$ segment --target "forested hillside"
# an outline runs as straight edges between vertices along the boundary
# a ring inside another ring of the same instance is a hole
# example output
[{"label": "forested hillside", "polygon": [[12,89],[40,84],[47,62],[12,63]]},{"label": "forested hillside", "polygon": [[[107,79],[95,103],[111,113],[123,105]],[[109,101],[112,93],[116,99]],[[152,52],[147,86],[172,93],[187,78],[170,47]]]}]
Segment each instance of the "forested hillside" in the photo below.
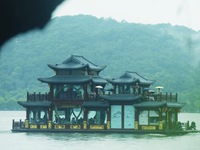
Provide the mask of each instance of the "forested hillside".
[{"label": "forested hillside", "polygon": [[199,78],[200,72],[200,33],[181,26],[172,26],[168,24],[148,25],[120,22],[110,19],[100,19],[90,16],[78,15],[80,16],[69,16],[54,18],[44,30],[40,31],[33,31],[16,37],[3,46],[0,58],[0,109],[18,109],[17,100],[26,100],[26,92],[44,92],[48,91],[48,85],[40,83],[36,78],[43,77],[51,77],[54,73],[51,69],[47,67],[47,64],[53,64],[60,63],[70,56],[71,54],[82,55],[86,58],[99,65],[107,65],[107,67],[101,74],[102,77],[110,78],[119,76],[126,71],[135,71],[147,78],[157,80],[151,89],[155,90],[156,85],[164,85],[164,92],[177,92],[181,102],[185,102],[188,104],[184,107],[184,111],[193,112],[200,112],[200,82]]}]

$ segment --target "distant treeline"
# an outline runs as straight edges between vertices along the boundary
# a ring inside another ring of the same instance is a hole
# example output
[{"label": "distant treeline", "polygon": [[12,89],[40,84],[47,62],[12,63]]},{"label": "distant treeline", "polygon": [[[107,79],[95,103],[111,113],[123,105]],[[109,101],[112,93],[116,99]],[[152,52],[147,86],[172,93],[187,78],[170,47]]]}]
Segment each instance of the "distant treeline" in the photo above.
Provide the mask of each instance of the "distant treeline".
[{"label": "distant treeline", "polygon": [[155,90],[155,86],[160,85],[164,86],[163,92],[169,92],[178,93],[179,101],[187,103],[183,110],[189,112],[200,112],[200,82],[199,78],[200,72],[200,61],[199,57],[200,49],[200,33],[182,26],[172,26],[168,24],[148,25],[120,22],[110,19],[98,19],[92,16],[78,15],[80,16],[69,16],[54,18],[44,30],[40,31],[34,31],[15,37],[2,48],[0,59],[0,109],[19,109],[17,101],[22,100],[26,101],[26,95],[27,91],[32,92],[44,92],[48,91],[48,85],[40,83],[36,78],[43,77],[50,77],[55,73],[47,67],[47,64],[53,64],[60,63],[70,56],[71,54],[82,55],[98,65],[107,65],[107,68],[101,73],[101,77],[110,78],[118,77],[126,71],[135,71],[149,79],[155,79],[156,83],[152,86],[152,90]]}]

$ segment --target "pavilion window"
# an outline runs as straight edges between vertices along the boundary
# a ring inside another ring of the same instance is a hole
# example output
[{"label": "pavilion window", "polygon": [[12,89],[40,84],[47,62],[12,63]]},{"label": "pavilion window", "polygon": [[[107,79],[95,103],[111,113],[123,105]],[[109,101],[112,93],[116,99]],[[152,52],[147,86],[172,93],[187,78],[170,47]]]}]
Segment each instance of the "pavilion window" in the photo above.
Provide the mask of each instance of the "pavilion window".
[{"label": "pavilion window", "polygon": [[122,106],[120,105],[111,105],[111,128],[115,128],[120,129],[122,128]]},{"label": "pavilion window", "polygon": [[174,112],[170,113],[168,114],[170,114],[169,117],[170,121],[169,119],[170,123],[176,123],[177,119],[176,118],[176,113],[172,113]]},{"label": "pavilion window", "polygon": [[159,112],[154,110],[148,110],[150,111],[146,110],[142,110],[144,111],[140,111],[139,114],[139,125],[158,125],[159,119]]},{"label": "pavilion window", "polygon": [[116,94],[123,94],[124,87],[122,86],[124,85],[117,85],[116,88]]},{"label": "pavilion window", "polygon": [[89,121],[87,121],[89,125],[101,125],[106,124],[107,120],[106,117],[107,119],[107,115],[104,109],[103,110],[93,111],[89,111],[88,114],[88,118],[87,116],[88,120]]},{"label": "pavilion window", "polygon": [[150,111],[149,112],[149,124],[152,125],[158,125],[159,117],[159,112],[157,111],[152,111],[154,110]]},{"label": "pavilion window", "polygon": [[29,116],[28,120],[29,118],[29,123],[32,124],[46,124],[48,121],[48,117],[49,119],[48,115],[48,111],[47,110],[43,110],[38,109],[34,110],[30,110],[29,112]]},{"label": "pavilion window", "polygon": [[54,91],[53,96],[54,94],[54,98],[63,100],[78,99],[83,99],[83,86],[81,85],[65,84],[61,84],[63,85],[58,85],[54,86],[54,90],[52,91]]},{"label": "pavilion window", "polygon": [[166,122],[166,112],[162,112],[162,121],[164,125]]},{"label": "pavilion window", "polygon": [[133,88],[134,94],[139,95],[140,94],[140,90],[139,86],[134,86]]},{"label": "pavilion window", "polygon": [[131,92],[130,85],[125,85],[124,92],[124,94],[130,94]]},{"label": "pavilion window", "polygon": [[83,121],[83,112],[81,108],[64,108],[60,109],[55,109],[53,112],[53,122],[56,124],[78,124],[82,125]]},{"label": "pavilion window", "polygon": [[117,93],[115,94],[129,94],[134,91],[132,89],[131,91],[130,85],[117,85],[116,88]]},{"label": "pavilion window", "polygon": [[143,110],[145,111],[140,111],[139,114],[139,125],[148,125],[148,110]]},{"label": "pavilion window", "polygon": [[53,112],[53,123],[58,124],[69,124],[70,122],[70,117],[71,113],[70,109],[66,109],[66,110],[61,109],[59,110],[60,109],[55,109]]},{"label": "pavilion window", "polygon": [[70,120],[71,120],[70,123],[73,124],[77,124],[82,125],[83,123],[83,112],[82,108],[73,108],[72,111],[72,115],[71,113]]}]

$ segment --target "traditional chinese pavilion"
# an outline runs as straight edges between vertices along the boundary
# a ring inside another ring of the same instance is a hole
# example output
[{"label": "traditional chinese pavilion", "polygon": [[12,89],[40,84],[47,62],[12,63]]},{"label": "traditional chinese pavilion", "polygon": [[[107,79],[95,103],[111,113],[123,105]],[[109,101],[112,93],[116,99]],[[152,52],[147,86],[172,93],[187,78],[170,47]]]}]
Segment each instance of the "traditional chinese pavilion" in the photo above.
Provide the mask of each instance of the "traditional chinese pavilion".
[{"label": "traditional chinese pavilion", "polygon": [[[100,72],[107,66],[99,66],[93,63],[82,56],[73,55],[61,63],[53,65],[49,64],[47,65],[55,72],[54,76],[46,78],[39,78],[38,80],[44,83],[47,83],[49,87],[49,92],[44,94],[38,93],[39,94],[33,93],[34,94],[27,93],[27,101],[19,101],[18,104],[26,108],[26,117],[25,121],[17,121],[13,120],[13,126],[12,131],[25,132],[92,132],[137,133],[164,133],[170,130],[182,131],[180,124],[178,121],[178,114],[184,105],[183,103],[177,103],[177,94],[167,93],[157,93],[150,90],[151,85],[154,84],[155,80],[150,80],[145,78],[136,72],[127,71],[118,78],[109,79],[105,79],[100,76]],[[106,90],[107,84],[110,84],[112,88]]]}]

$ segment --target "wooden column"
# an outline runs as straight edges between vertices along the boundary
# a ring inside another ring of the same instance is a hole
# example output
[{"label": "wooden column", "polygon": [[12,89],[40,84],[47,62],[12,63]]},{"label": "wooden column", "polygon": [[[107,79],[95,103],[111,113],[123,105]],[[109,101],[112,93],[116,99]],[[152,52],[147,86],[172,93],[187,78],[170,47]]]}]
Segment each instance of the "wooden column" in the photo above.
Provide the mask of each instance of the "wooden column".
[{"label": "wooden column", "polygon": [[50,84],[48,84],[50,89],[49,94],[49,100],[52,100],[53,98],[53,90],[54,86]]},{"label": "wooden column", "polygon": [[88,97],[87,94],[88,96],[87,89],[87,84],[83,84],[84,95],[84,99],[85,101]]},{"label": "wooden column", "polygon": [[121,117],[122,121],[122,129],[124,129],[124,105],[125,104],[121,105],[122,109],[122,119]]},{"label": "wooden column", "polygon": [[110,127],[111,123],[110,125],[111,121],[110,123],[111,119],[110,108],[107,108],[107,112],[106,110],[107,114],[107,129],[110,129]]},{"label": "wooden column", "polygon": [[83,129],[87,129],[87,124],[88,116],[87,118],[88,110],[84,109],[84,111],[83,109],[84,113],[83,116],[84,114],[83,119]]},{"label": "wooden column", "polygon": [[158,109],[159,113],[159,130],[163,130],[163,126],[162,117],[162,108],[160,108]]},{"label": "wooden column", "polygon": [[29,120],[29,110],[30,109],[26,108],[26,119]]},{"label": "wooden column", "polygon": [[138,108],[135,108],[135,130],[138,130],[139,124],[139,112]]}]

